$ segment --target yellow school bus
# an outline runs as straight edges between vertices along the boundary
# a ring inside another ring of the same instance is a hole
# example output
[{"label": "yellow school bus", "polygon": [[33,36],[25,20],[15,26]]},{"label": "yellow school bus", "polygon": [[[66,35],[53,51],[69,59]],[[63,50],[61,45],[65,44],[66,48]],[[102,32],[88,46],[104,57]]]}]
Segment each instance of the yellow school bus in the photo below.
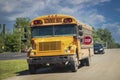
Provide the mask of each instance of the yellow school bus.
[{"label": "yellow school bus", "polygon": [[[28,52],[28,58],[27,60],[30,73],[35,73],[38,68],[41,68],[45,66],[59,66],[64,67],[62,66],[67,66],[71,71],[76,72],[78,68],[78,66],[83,65],[90,66],[89,59],[93,54],[93,50],[92,31],[92,27],[89,26],[76,20],[77,19],[73,17],[68,15],[58,14],[50,14],[52,15],[47,15],[38,17],[32,20],[30,24],[31,30],[31,43],[32,47]],[[85,43],[86,42],[88,43]]]}]

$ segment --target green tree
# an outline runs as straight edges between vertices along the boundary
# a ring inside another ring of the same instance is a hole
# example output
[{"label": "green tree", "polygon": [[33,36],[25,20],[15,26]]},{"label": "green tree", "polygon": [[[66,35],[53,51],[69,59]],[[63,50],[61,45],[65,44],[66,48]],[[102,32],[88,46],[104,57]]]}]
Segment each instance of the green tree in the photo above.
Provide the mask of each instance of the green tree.
[{"label": "green tree", "polygon": [[16,23],[15,21],[14,27],[17,28],[21,27],[22,28],[30,26],[29,25],[30,19],[29,18],[19,17],[21,18],[16,18]]},{"label": "green tree", "polygon": [[[111,32],[107,29],[104,29],[100,28],[93,34],[95,35],[99,38],[97,39],[100,39],[99,43],[101,40],[101,43],[105,45],[107,42],[108,46],[107,44],[108,48],[112,48],[116,46],[115,41],[112,36]],[[95,36],[94,35],[94,37],[95,37]]]},{"label": "green tree", "polygon": [[[22,50],[25,49],[25,47],[26,47],[30,45],[30,27],[29,27],[30,19],[29,18],[24,18],[24,17],[23,18],[16,18],[16,21],[14,25],[14,34],[18,34],[18,37],[19,37],[19,46],[20,46],[20,52],[22,48]],[[26,39],[26,42],[25,42]],[[27,30],[27,31],[26,31]],[[26,32],[25,31],[26,31]]]},{"label": "green tree", "polygon": [[8,51],[13,52],[18,52],[20,47],[19,45],[19,41],[18,36],[17,34],[8,33],[10,34],[6,34],[5,41],[5,51],[8,52]]},{"label": "green tree", "polygon": [[97,32],[93,27],[93,39],[94,43],[98,43],[98,42],[103,44],[103,42],[97,33]]},{"label": "green tree", "polygon": [[117,42],[115,48],[120,48],[120,44],[118,43]]},{"label": "green tree", "polygon": [[[24,46],[24,44],[21,40],[25,39],[24,38],[25,33],[28,37],[27,39],[27,43],[30,43],[29,39],[30,39],[29,35],[27,34],[30,34],[30,30],[29,25],[30,19],[28,18],[16,18],[16,21],[14,25],[14,30],[13,31],[15,32],[12,33],[5,31],[5,26],[4,28],[5,24],[2,26],[2,31],[1,29],[0,31],[1,31],[0,36],[0,51],[1,53],[3,49],[3,47],[5,51],[9,51],[13,52],[20,51]],[[24,32],[25,30],[26,28],[28,32]],[[0,25],[0,30],[1,28],[1,27]]]}]

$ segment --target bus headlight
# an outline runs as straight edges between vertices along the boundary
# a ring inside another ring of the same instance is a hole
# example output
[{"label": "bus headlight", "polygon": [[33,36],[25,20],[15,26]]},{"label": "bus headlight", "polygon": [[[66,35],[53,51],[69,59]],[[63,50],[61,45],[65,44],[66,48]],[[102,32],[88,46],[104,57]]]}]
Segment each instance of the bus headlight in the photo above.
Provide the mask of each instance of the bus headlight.
[{"label": "bus headlight", "polygon": [[30,55],[32,56],[36,55],[36,52],[31,52]]},{"label": "bus headlight", "polygon": [[75,53],[75,51],[73,47],[71,46],[69,46],[65,51],[65,53]]},{"label": "bus headlight", "polygon": [[33,56],[34,54],[35,53],[31,52],[30,55]]}]

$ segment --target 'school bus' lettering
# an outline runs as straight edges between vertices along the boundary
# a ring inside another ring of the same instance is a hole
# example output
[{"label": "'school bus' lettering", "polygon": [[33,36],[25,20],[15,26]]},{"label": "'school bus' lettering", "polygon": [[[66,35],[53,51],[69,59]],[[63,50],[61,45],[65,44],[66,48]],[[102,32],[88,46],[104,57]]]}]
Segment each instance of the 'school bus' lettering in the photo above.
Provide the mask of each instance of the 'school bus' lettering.
[{"label": "'school bus' lettering", "polygon": [[62,22],[62,18],[46,18],[48,19],[44,19],[44,23],[61,23]]}]

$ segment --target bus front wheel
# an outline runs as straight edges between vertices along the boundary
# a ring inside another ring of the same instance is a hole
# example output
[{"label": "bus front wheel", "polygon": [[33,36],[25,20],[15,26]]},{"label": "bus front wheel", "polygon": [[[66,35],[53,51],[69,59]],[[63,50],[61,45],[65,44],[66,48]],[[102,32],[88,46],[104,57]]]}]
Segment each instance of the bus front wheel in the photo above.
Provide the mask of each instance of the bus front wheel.
[{"label": "bus front wheel", "polygon": [[35,74],[36,72],[36,66],[31,64],[29,64],[28,68],[29,66],[29,71],[31,74]]},{"label": "bus front wheel", "polygon": [[78,68],[78,61],[77,57],[75,58],[71,61],[71,71],[73,72],[77,72]]}]

